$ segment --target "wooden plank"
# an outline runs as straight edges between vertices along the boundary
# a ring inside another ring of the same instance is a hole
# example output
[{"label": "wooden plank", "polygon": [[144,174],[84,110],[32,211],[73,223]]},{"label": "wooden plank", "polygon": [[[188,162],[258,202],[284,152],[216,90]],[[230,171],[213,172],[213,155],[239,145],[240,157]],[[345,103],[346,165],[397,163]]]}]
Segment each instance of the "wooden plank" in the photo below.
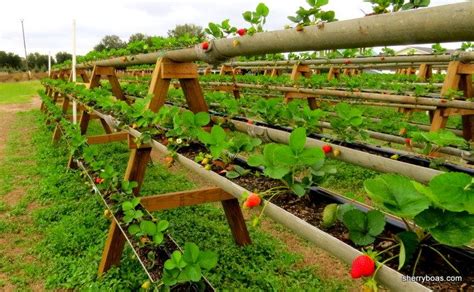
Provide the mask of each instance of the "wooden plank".
[{"label": "wooden plank", "polygon": [[446,117],[447,117],[455,115],[472,115],[474,114],[474,110],[470,110],[454,108],[448,108],[443,111],[443,116]]},{"label": "wooden plank", "polygon": [[152,74],[152,77],[148,94],[152,95],[152,98],[148,106],[149,109],[154,112],[158,112],[160,108],[164,105],[166,99],[170,84],[170,79],[163,79],[161,75],[161,68],[162,63],[166,60],[162,59],[159,59],[156,64],[155,68]]},{"label": "wooden plank", "polygon": [[152,148],[148,146],[148,148],[131,149],[129,159],[125,173],[124,180],[130,181],[134,181],[138,183],[138,187],[133,190],[134,195],[138,195],[142,185],[145,174],[146,168],[149,161]]},{"label": "wooden plank", "polygon": [[205,203],[222,201],[227,200],[235,199],[236,198],[224,191],[220,188],[216,187],[212,187],[203,189],[179,192],[168,193],[166,194],[142,197],[140,202],[150,212],[181,207],[201,204]]},{"label": "wooden plank", "polygon": [[113,131],[109,124],[102,118],[100,118],[100,120],[101,124],[104,129],[104,131],[108,134],[112,133]]},{"label": "wooden plank", "polygon": [[327,80],[329,81],[335,78],[338,78],[339,76],[339,69],[334,67],[330,67],[328,74]]},{"label": "wooden plank", "polygon": [[109,230],[108,236],[105,244],[101,260],[98,271],[99,276],[106,272],[113,266],[119,266],[126,239],[124,235],[120,229],[117,223],[114,218],[111,223]]},{"label": "wooden plank", "polygon": [[444,110],[442,109],[436,109],[434,112],[432,121],[430,131],[436,131],[440,129],[442,129],[446,127],[447,120],[448,118],[444,116]]},{"label": "wooden plank", "polygon": [[120,100],[126,100],[125,95],[122,90],[119,82],[114,72],[113,74],[107,76],[108,80],[111,85],[111,89],[113,96]]},{"label": "wooden plank", "polygon": [[117,132],[119,133],[115,133],[100,135],[91,136],[87,137],[87,143],[91,145],[94,144],[101,144],[113,142],[122,141],[127,140],[128,136],[128,133],[122,132]]},{"label": "wooden plank", "polygon": [[208,112],[208,107],[205,101],[201,86],[200,85],[198,79],[180,79],[181,88],[183,89],[184,94],[186,98],[189,109],[195,113],[200,112]]},{"label": "wooden plank", "polygon": [[240,206],[238,200],[234,198],[235,199],[227,200],[221,202],[225,212],[226,217],[232,233],[235,241],[239,246],[243,246],[251,244],[251,241]]},{"label": "wooden plank", "polygon": [[457,71],[458,74],[474,74],[474,64],[460,64]]},{"label": "wooden plank", "polygon": [[459,69],[461,63],[458,61],[451,61],[448,66],[447,73],[446,77],[445,78],[441,92],[441,96],[443,96],[447,94],[447,93],[450,89],[457,90],[459,86],[460,78],[461,77],[458,73],[458,69]]},{"label": "wooden plank", "polygon": [[85,135],[87,132],[88,127],[91,116],[90,115],[86,110],[83,110],[80,117],[79,123],[80,131],[81,135]]},{"label": "wooden plank", "polygon": [[200,77],[197,70],[198,69],[197,65],[193,63],[171,63],[163,62],[161,68],[161,75],[163,79],[192,79]]}]

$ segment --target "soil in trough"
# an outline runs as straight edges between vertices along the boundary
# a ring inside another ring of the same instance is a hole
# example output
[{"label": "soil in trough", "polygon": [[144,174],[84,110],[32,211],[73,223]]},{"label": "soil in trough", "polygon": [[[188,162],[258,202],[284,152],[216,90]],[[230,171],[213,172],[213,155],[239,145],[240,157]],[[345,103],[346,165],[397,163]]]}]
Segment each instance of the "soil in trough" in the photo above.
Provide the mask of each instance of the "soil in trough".
[{"label": "soil in trough", "polygon": [[[309,195],[299,198],[289,191],[281,194],[273,198],[272,202],[282,208],[300,218],[346,243],[358,249],[362,248],[355,246],[349,238],[349,234],[344,225],[340,222],[329,228],[322,227],[322,213],[326,205],[336,202],[323,196]],[[434,290],[450,290],[474,291],[474,261],[447,249],[437,246],[437,247],[443,254],[460,272],[462,276],[462,281],[454,282],[443,281],[437,282],[423,282],[422,284]],[[457,274],[439,255],[430,249],[424,248],[414,276],[442,276],[445,278],[448,276],[456,276]],[[277,186],[281,186],[282,182],[262,176],[257,176],[253,174],[249,174],[231,180],[235,183],[251,191],[261,192]],[[389,239],[402,230],[390,225],[386,225],[385,231],[376,240],[372,246],[377,251],[382,251],[394,243]],[[179,152],[183,155],[194,160],[198,153],[206,150],[202,145],[192,145],[189,147],[182,148]],[[413,268],[413,260],[410,264],[405,266],[401,272],[406,275],[411,276]],[[386,264],[395,270],[398,270],[398,260],[394,259]],[[391,251],[384,254],[386,258],[393,256],[399,249],[395,248]],[[214,166],[212,171],[217,171],[222,170]]]}]

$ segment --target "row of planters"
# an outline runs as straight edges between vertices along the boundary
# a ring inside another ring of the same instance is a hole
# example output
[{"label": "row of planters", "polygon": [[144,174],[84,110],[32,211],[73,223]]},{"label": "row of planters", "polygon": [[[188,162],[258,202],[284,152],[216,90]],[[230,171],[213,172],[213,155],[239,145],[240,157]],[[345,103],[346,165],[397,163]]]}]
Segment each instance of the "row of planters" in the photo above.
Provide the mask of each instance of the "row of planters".
[{"label": "row of planters", "polygon": [[[261,141],[238,133],[227,132],[219,125],[213,126],[209,133],[201,129],[210,122],[208,113],[194,114],[171,107],[164,107],[156,114],[146,110],[147,99],[136,101],[133,107],[114,99],[106,90],[87,90],[83,87],[65,84],[59,89],[64,94],[71,94],[88,106],[105,113],[112,114],[126,130],[130,124],[141,131],[137,143],[151,143],[153,139],[167,146],[170,152],[169,163],[181,154],[200,163],[203,169],[215,172],[252,191],[242,195],[245,207],[257,207],[266,199],[254,220],[255,225],[266,207],[272,209],[269,199],[296,215],[302,211],[294,207],[302,202],[314,213],[308,194],[311,188],[335,170],[325,167],[325,149],[304,147],[306,140],[306,130],[302,128],[295,129],[291,135],[289,145],[267,144],[263,147],[263,153],[255,155],[250,154]],[[342,240],[362,249],[372,259],[399,269],[407,274],[442,275],[459,272],[468,283],[474,278],[469,268],[469,260],[453,253],[446,253],[443,245],[459,247],[470,244],[474,238],[472,201],[471,177],[465,174],[447,173],[435,178],[426,186],[397,175],[384,175],[365,183],[366,190],[374,205],[379,209],[364,213],[348,205],[330,205],[320,214],[321,222],[309,222],[326,230]],[[407,222],[405,231],[385,229],[384,211],[399,216]],[[376,270],[360,269],[359,260],[354,262],[353,277],[367,276],[367,286],[374,288]],[[248,157],[248,165],[262,169],[257,172],[241,160],[235,160],[241,153]],[[459,287],[466,282],[453,283],[444,282],[435,287]],[[377,271],[383,265],[377,264]],[[450,200],[454,193],[456,199]],[[451,218],[446,221],[439,218]],[[439,189],[440,184],[445,188]],[[393,262],[398,258],[398,263]]]},{"label": "row of planters", "polygon": [[201,251],[195,243],[189,242],[184,245],[184,249],[180,248],[167,232],[169,222],[155,218],[144,208],[140,204],[140,198],[134,197],[133,189],[138,183],[131,181],[123,181],[120,177],[120,173],[114,170],[110,162],[99,158],[95,149],[88,146],[86,138],[80,134],[79,128],[63,117],[62,110],[53,103],[50,97],[41,92],[39,92],[46,109],[47,120],[51,123],[58,123],[62,132],[62,136],[69,146],[70,154],[76,157],[75,163],[82,169],[82,174],[89,182],[98,195],[100,195],[107,208],[104,212],[104,216],[116,222],[124,234],[151,280],[143,283],[142,288],[146,290],[153,288],[162,290],[185,291],[213,291],[211,284],[203,277],[203,273],[213,269],[217,263],[217,255],[211,251]]},{"label": "row of planters", "polygon": [[[464,164],[458,155],[470,161],[470,145],[462,138],[447,130],[440,130],[436,132],[424,132],[409,124],[405,116],[401,114],[388,116],[376,125],[363,115],[363,111],[346,103],[339,103],[335,108],[335,113],[331,116],[328,110],[331,106],[325,106],[321,109],[311,110],[305,101],[295,100],[285,104],[281,98],[262,99],[254,96],[247,96],[236,99],[230,98],[227,94],[216,92],[206,93],[206,100],[214,110],[230,119],[244,120],[250,123],[256,123],[255,120],[262,121],[257,124],[265,126],[285,130],[297,127],[306,127],[310,133],[311,137],[331,141],[337,144],[342,145],[402,161],[436,169],[444,169],[472,173],[472,170]],[[369,128],[384,132],[398,132],[401,128],[405,129],[405,137],[395,138],[404,142],[404,149],[396,149],[372,145],[374,141],[369,138]],[[135,85],[124,84],[123,87],[126,94],[142,97],[146,96],[146,87],[142,84],[139,88]],[[174,104],[183,105],[182,91],[171,90],[169,96],[170,101]],[[325,118],[329,120],[331,128],[331,135],[321,134],[322,130],[320,121]],[[451,156],[440,156],[447,153]]]}]

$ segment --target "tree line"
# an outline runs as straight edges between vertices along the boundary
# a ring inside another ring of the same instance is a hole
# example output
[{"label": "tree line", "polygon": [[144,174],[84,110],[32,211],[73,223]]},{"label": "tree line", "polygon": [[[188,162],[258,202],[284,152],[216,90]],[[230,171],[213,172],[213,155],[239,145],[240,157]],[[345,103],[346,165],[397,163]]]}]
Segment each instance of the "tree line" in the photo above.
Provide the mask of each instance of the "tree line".
[{"label": "tree line", "polygon": [[[0,72],[5,72],[26,71],[26,65],[25,58],[11,52],[0,51]],[[28,65],[28,69],[32,71],[46,71],[48,68],[48,55],[42,54],[36,52],[28,54],[27,61]],[[66,52],[58,52],[52,59],[52,64],[61,63],[72,59],[72,55]]]}]

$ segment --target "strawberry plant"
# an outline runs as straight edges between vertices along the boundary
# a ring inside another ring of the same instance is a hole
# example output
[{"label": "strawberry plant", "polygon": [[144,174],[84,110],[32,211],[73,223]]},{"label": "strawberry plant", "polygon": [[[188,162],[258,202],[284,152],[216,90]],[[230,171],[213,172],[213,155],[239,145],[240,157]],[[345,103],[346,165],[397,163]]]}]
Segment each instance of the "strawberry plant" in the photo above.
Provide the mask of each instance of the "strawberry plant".
[{"label": "strawberry plant", "polygon": [[209,23],[207,28],[205,28],[204,32],[208,35],[212,36],[216,39],[227,37],[228,35],[237,33],[237,28],[232,26],[228,23],[231,21],[227,19],[223,21],[220,24],[211,22]]},{"label": "strawberry plant", "polygon": [[362,111],[345,103],[340,103],[335,106],[336,116],[329,119],[332,127],[334,131],[338,136],[347,141],[353,141],[357,138],[365,139],[369,136],[365,130],[366,126],[366,119],[363,115]]},{"label": "strawberry plant", "polygon": [[355,244],[363,246],[373,243],[378,235],[380,235],[383,231],[385,226],[385,222],[384,215],[380,211],[374,210],[365,213],[357,209],[352,209],[354,210],[349,210],[343,214],[343,218],[342,222],[348,229],[350,238]]},{"label": "strawberry plant", "polygon": [[324,167],[324,160],[325,156],[321,149],[317,148],[305,148],[306,138],[306,130],[303,128],[298,128],[292,131],[289,141],[289,145],[284,145],[271,143],[266,145],[263,150],[263,154],[253,155],[249,157],[248,162],[249,166],[264,166],[264,174],[270,178],[282,180],[288,188],[292,190],[296,195],[301,196],[305,195],[307,191],[314,183],[318,181],[324,176],[326,172],[334,172],[334,169],[328,169]]},{"label": "strawberry plant", "polygon": [[178,114],[174,115],[173,120],[173,128],[167,131],[167,137],[180,138],[187,141],[196,140],[201,133],[202,135],[202,127],[208,125],[210,121],[210,117],[208,113],[204,112],[200,112],[195,114],[190,111],[183,111]]},{"label": "strawberry plant", "polygon": [[379,14],[391,12],[395,12],[401,10],[407,10],[414,9],[422,7],[426,7],[430,5],[430,0],[408,0],[408,2],[405,0],[363,0],[373,4],[372,9],[373,7],[374,14]]},{"label": "strawberry plant", "polygon": [[[151,243],[154,245],[160,245],[163,241],[164,237],[164,233],[169,226],[169,222],[165,220],[160,220],[156,223],[152,221],[144,220],[137,224],[131,224],[128,228],[128,232],[132,235],[134,235],[140,238],[151,238]],[[138,219],[137,217],[133,219]]]},{"label": "strawberry plant", "polygon": [[136,210],[136,208],[139,204],[141,199],[137,198],[133,198],[132,200],[123,202],[121,206],[122,210],[124,214],[123,221],[126,224],[130,224],[133,220],[137,220],[143,217],[144,213],[140,210]]},{"label": "strawberry plant", "polygon": [[323,11],[320,7],[327,5],[329,2],[329,0],[307,0],[306,2],[311,6],[307,9],[300,7],[296,12],[296,16],[288,16],[289,20],[301,26],[306,26],[315,24],[321,22],[329,22],[336,21],[335,16],[335,12],[330,10],[328,11]]},{"label": "strawberry plant", "polygon": [[431,156],[438,152],[440,148],[450,146],[467,147],[468,145],[467,141],[462,138],[457,136],[453,132],[441,129],[435,132],[415,132],[410,134],[413,142],[417,142],[423,144],[424,146],[420,153],[426,155]]},{"label": "strawberry plant", "polygon": [[184,247],[184,252],[174,251],[171,256],[165,263],[163,272],[162,283],[168,287],[171,287],[179,283],[194,282],[199,282],[202,278],[202,273],[212,269],[217,265],[217,256],[214,252],[208,251],[201,251],[197,245],[193,243],[186,243]]},{"label": "strawberry plant", "polygon": [[252,35],[258,32],[263,32],[263,26],[266,22],[266,17],[268,16],[269,12],[269,8],[263,3],[259,3],[257,6],[255,11],[247,11],[242,14],[244,20],[248,22],[251,26],[251,27],[247,29],[247,34]]},{"label": "strawberry plant", "polygon": [[247,175],[248,174],[250,173],[250,170],[244,168],[238,165],[233,165],[231,170],[227,171],[226,173],[226,177],[232,179]]},{"label": "strawberry plant", "polygon": [[[406,220],[413,220],[421,229],[416,232],[417,238],[417,246],[436,249],[424,241],[431,236],[440,243],[451,246],[460,246],[471,243],[474,238],[474,190],[472,186],[472,179],[469,175],[460,173],[444,173],[433,178],[427,186],[399,175],[387,174],[365,181],[364,185],[368,195],[376,206]],[[407,224],[408,231],[414,231],[411,226]],[[437,249],[438,254],[442,255]]]},{"label": "strawberry plant", "polygon": [[226,133],[223,128],[217,125],[212,126],[211,133],[203,131],[198,133],[199,140],[209,148],[211,155],[215,158],[220,158],[223,154],[224,150],[228,149],[231,144],[228,138]]}]

